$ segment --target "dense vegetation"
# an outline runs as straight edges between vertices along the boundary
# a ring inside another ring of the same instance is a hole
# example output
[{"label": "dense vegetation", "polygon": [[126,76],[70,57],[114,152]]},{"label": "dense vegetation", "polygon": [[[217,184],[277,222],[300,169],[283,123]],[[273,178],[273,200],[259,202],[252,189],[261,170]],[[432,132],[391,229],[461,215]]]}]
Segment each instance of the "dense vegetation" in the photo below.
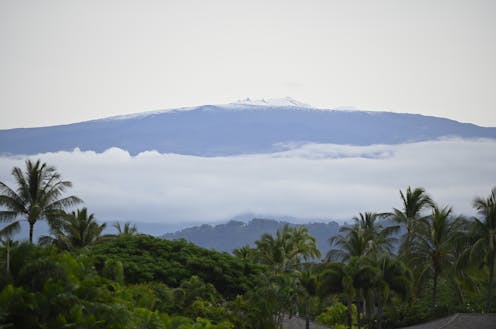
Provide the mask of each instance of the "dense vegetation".
[{"label": "dense vegetation", "polygon": [[[473,202],[477,217],[469,219],[455,215],[450,207],[437,205],[422,188],[410,188],[400,193],[402,207],[381,214],[365,212],[360,214],[336,236],[330,237],[331,249],[327,255],[320,255],[316,242],[305,227],[283,227],[275,235],[263,234],[253,248],[246,246],[233,250],[233,255],[204,249],[182,240],[170,241],[140,234],[132,225],[115,223],[116,235],[101,235],[105,224],[100,224],[86,208],[70,210],[82,200],[65,194],[71,183],[62,179],[55,169],[39,162],[27,161],[25,172],[15,167],[12,173],[18,185],[13,189],[0,181],[0,239],[0,328],[163,328],[167,329],[212,328],[282,328],[284,318],[296,315],[316,321],[338,328],[391,328],[423,321],[455,312],[495,312],[494,277],[496,254],[496,187],[487,198],[476,197]],[[46,220],[51,225],[51,235],[40,238],[38,245],[32,243],[32,230],[39,220]],[[28,242],[20,242],[10,239],[22,220],[26,220],[31,228]]]}]

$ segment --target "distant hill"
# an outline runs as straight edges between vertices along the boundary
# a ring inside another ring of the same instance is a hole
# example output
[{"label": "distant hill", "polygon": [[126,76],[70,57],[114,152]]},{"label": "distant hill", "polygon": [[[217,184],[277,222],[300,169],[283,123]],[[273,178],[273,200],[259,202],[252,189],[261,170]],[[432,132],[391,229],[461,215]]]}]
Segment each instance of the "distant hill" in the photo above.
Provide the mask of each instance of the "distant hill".
[{"label": "distant hill", "polygon": [[[263,233],[275,234],[277,230],[288,224],[291,226],[296,226],[301,225],[270,219],[262,219],[256,218],[247,223],[239,221],[232,220],[224,224],[214,225],[204,225],[188,228],[172,233],[165,234],[161,237],[172,240],[185,238],[184,239],[205,248],[220,251],[232,252],[233,249],[247,245],[254,246],[254,242],[259,239]],[[310,234],[317,239],[319,249],[324,256],[329,249],[329,238],[337,234],[339,229],[339,224],[332,221],[327,223],[316,223],[300,224],[307,228]]]},{"label": "distant hill", "polygon": [[315,109],[290,99],[275,102],[243,102],[224,105],[208,105],[185,109],[170,110],[144,113],[49,127],[0,130],[0,154],[32,154],[61,151],[71,151],[76,148],[98,152],[102,152],[112,147],[117,147],[127,151],[133,155],[144,151],[155,150],[161,153],[172,153],[203,156],[216,156],[275,152],[287,149],[288,145],[297,145],[305,143],[360,145],[408,143],[438,139],[442,137],[483,138],[496,138],[496,128],[488,128],[443,118],[402,113]]}]

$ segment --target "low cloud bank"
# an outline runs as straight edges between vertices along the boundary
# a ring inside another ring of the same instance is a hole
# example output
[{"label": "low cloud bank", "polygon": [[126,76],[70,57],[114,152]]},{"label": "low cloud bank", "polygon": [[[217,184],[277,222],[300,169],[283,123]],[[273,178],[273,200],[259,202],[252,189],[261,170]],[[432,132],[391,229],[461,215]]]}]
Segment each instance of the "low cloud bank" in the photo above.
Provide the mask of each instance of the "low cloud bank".
[{"label": "low cloud bank", "polygon": [[[450,140],[394,145],[350,146],[323,144],[296,145],[291,149],[280,153],[224,157],[199,157],[174,154],[162,154],[152,151],[130,156],[128,152],[114,148],[100,154],[80,151],[39,154],[30,158],[44,161],[55,166],[64,179],[74,182],[72,192],[85,200],[85,205],[101,221],[161,222],[175,227],[187,224],[225,220],[243,213],[269,214],[275,217],[286,215],[311,219],[348,219],[362,211],[388,211],[401,206],[399,192],[409,186],[423,186],[438,203],[452,205],[457,213],[474,214],[471,205],[474,196],[487,196],[496,182],[496,140]],[[0,180],[14,186],[10,172],[13,166],[24,166],[25,157],[0,157]]]}]

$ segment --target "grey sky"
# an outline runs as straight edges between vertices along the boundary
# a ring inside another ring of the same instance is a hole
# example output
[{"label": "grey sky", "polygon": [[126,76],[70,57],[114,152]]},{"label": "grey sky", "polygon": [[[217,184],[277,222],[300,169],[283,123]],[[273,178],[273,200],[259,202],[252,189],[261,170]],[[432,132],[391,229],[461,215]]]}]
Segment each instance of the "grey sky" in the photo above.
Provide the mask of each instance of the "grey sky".
[{"label": "grey sky", "polygon": [[417,0],[413,1],[296,1],[248,0],[176,1],[74,0],[46,1],[0,0],[0,128],[60,124],[114,115],[193,105],[228,103],[245,97],[260,98],[290,96],[318,107],[330,108],[348,106],[364,109],[429,114],[487,126],[496,126],[496,1]]}]

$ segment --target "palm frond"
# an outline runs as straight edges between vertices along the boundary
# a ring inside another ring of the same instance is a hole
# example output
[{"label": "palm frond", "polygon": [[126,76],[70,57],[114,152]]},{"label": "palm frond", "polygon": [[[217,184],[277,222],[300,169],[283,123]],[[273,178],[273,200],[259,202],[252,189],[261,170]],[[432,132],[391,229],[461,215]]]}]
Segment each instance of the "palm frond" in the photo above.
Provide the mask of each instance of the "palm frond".
[{"label": "palm frond", "polygon": [[15,221],[1,228],[0,229],[0,238],[3,237],[9,237],[19,231],[21,227],[20,228],[20,223],[19,221]]}]

